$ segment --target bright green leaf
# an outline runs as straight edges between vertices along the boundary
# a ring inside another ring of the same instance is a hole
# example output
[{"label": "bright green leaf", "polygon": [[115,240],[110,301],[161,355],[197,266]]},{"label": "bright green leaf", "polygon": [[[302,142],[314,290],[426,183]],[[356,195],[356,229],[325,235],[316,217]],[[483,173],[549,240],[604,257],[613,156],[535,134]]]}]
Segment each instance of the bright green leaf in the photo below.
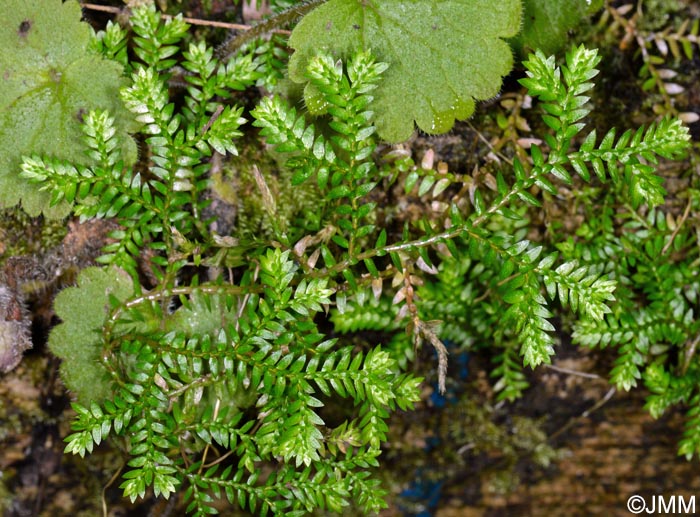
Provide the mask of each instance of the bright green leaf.
[{"label": "bright green leaf", "polygon": [[[68,160],[75,164],[86,164],[88,160],[83,153],[81,117],[92,109],[106,109],[117,115],[117,124],[123,132],[127,125],[127,112],[120,104],[118,91],[123,82],[121,64],[104,59],[88,48],[92,36],[90,26],[80,21],[81,11],[79,4],[72,0],[64,3],[59,0],[0,0],[0,11],[3,22],[0,28],[0,104],[0,139],[4,143],[0,152],[0,206],[12,206],[21,202],[27,212],[35,216],[43,211],[47,216],[62,217],[68,213],[68,204],[64,202],[49,209],[50,192],[40,192],[38,188],[18,178],[21,157],[33,154],[48,155]],[[127,157],[134,162],[136,148],[132,140],[125,136],[123,140]]]},{"label": "bright green leaf", "polygon": [[483,0],[428,0],[422,1],[394,0],[330,0],[304,17],[294,30],[289,43],[296,50],[289,63],[289,77],[300,84],[306,81],[306,70],[310,60],[321,50],[329,51],[337,58],[347,58],[359,49],[372,51],[380,61],[388,63],[388,67],[369,107],[375,112],[379,137],[394,143],[408,139],[413,131],[415,121],[419,128],[429,133],[442,133],[451,129],[455,119],[466,119],[473,113],[475,100],[487,99],[497,94],[503,77],[512,67],[511,49],[503,39],[514,36],[520,27],[520,1],[504,0],[496,3]]}]

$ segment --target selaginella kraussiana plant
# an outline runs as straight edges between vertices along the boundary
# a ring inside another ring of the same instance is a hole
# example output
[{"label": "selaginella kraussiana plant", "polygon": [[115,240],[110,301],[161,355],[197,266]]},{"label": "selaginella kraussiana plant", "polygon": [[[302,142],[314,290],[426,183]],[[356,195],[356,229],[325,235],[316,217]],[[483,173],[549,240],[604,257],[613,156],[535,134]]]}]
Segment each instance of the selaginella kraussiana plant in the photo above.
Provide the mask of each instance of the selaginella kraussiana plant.
[{"label": "selaginella kraussiana plant", "polygon": [[[386,67],[368,52],[356,52],[343,61],[321,52],[309,60],[305,76],[326,107],[328,129],[322,130],[278,96],[264,98],[252,112],[253,122],[291,176],[291,184],[317,189],[319,213],[299,227],[272,223],[269,236],[217,235],[206,223],[208,176],[212,155],[238,152],[234,143],[244,122],[242,109],[224,102],[233,91],[252,86],[261,74],[251,53],[237,56],[224,64],[203,43],[194,43],[180,56],[177,48],[188,27],[177,18],[164,23],[152,8],[140,8],[132,14],[136,60],[125,62],[132,79],[120,96],[139,122],[147,152],[134,169],[124,165],[112,116],[103,110],[85,114],[85,140],[93,165],[81,166],[39,156],[24,159],[22,176],[51,193],[54,202],[68,201],[80,218],[114,218],[120,226],[102,255],[103,268],[83,271],[76,288],[66,289],[56,300],[56,312],[65,321],[51,333],[51,349],[64,359],[63,377],[78,396],[74,434],[68,437],[67,451],[83,455],[109,436],[122,444],[129,457],[122,487],[129,498],[143,497],[148,489],[167,498],[182,487],[194,515],[212,513],[214,500],[222,497],[251,511],[298,515],[320,508],[338,512],[352,501],[366,512],[382,508],[384,491],[368,470],[377,466],[390,410],[410,408],[418,399],[418,379],[401,371],[397,355],[375,346],[362,351],[329,338],[319,324],[325,308],[372,310],[371,300],[388,295],[400,306],[396,316],[417,342],[426,341],[439,349],[443,376],[446,356],[438,335],[438,318],[446,330],[463,316],[442,313],[426,291],[420,301],[422,271],[446,270],[457,264],[481,264],[477,287],[490,295],[486,306],[490,319],[501,315],[492,335],[505,349],[500,369],[502,393],[509,398],[523,388],[516,367],[518,352],[531,367],[550,361],[554,353],[552,315],[544,291],[584,319],[600,321],[610,310],[614,281],[571,260],[557,264],[558,256],[525,239],[524,231],[506,233],[504,220],[523,218],[522,207],[539,205],[533,187],[555,196],[557,182],[572,183],[571,168],[588,182],[590,166],[600,181],[630,186],[634,204],[659,202],[661,191],[651,164],[657,155],[673,158],[686,149],[687,131],[676,121],[664,121],[647,130],[607,136],[597,145],[594,133],[575,151],[571,142],[582,130],[598,54],[581,47],[570,51],[565,68],[540,54],[530,57],[525,87],[541,99],[552,134],[545,138],[548,149],[532,146],[530,163],[515,161],[512,169],[499,172],[493,193],[476,188],[466,209],[453,204],[442,217],[395,234],[377,224],[380,209],[372,195],[406,177],[405,163],[382,167],[376,160],[377,138],[369,103]],[[276,221],[277,201],[262,170],[254,175],[267,217]],[[104,52],[116,55],[127,34],[112,24],[101,40]],[[184,99],[175,104],[167,85],[178,65],[186,71]],[[326,422],[323,408],[344,401],[351,402],[339,422]],[[466,298],[462,314],[478,315],[477,293]]]},{"label": "selaginella kraussiana plant", "polygon": [[[361,351],[327,338],[317,325],[316,317],[338,289],[337,272],[314,275],[290,250],[291,230],[275,225],[275,240],[240,245],[234,236],[212,234],[206,220],[209,159],[213,153],[237,153],[233,140],[240,135],[242,108],[214,101],[253,84],[261,74],[251,53],[220,64],[206,45],[194,43],[180,57],[177,46],[188,28],[178,17],[164,23],[152,8],[140,8],[131,16],[138,59],[129,62],[131,82],[120,94],[141,125],[148,156],[133,168],[124,165],[112,117],[106,111],[91,111],[84,116],[85,141],[93,166],[79,166],[39,155],[24,160],[21,176],[52,194],[53,203],[68,202],[81,218],[114,218],[119,224],[99,261],[105,266],[83,270],[76,287],[61,292],[54,306],[63,323],[52,331],[51,350],[64,359],[62,374],[67,385],[77,393],[75,433],[68,438],[67,451],[84,455],[109,436],[120,443],[130,455],[121,487],[133,501],[151,489],[156,496],[169,497],[182,487],[189,502],[188,511],[200,516],[211,512],[213,498],[224,495],[230,502],[255,512],[297,515],[319,508],[339,511],[351,501],[366,511],[382,508],[384,491],[369,473],[377,464],[391,409],[408,409],[418,398],[419,379],[401,372],[395,360],[379,346]],[[309,78],[339,106],[335,120],[349,131],[327,141],[299,116],[281,128],[333,165],[332,176],[324,186],[323,225],[330,219],[348,234],[334,236],[342,244],[355,247],[372,226],[358,225],[368,214],[356,202],[368,192],[373,145],[371,117],[365,106],[385,66],[364,53],[350,61],[347,70],[323,55],[309,66]],[[176,64],[187,70],[185,99],[177,106],[170,98],[167,83]],[[349,401],[348,419],[332,423],[324,421],[322,409],[331,399]],[[235,269],[236,280],[199,281],[198,268]],[[113,24],[100,39],[108,54],[121,45],[128,35]],[[275,200],[261,174],[259,186],[265,209],[275,214]],[[280,103],[266,98],[254,113],[260,124]],[[340,160],[350,151],[359,155],[346,164]],[[352,173],[338,179],[337,173],[347,166]],[[367,140],[355,138],[360,130]]]}]

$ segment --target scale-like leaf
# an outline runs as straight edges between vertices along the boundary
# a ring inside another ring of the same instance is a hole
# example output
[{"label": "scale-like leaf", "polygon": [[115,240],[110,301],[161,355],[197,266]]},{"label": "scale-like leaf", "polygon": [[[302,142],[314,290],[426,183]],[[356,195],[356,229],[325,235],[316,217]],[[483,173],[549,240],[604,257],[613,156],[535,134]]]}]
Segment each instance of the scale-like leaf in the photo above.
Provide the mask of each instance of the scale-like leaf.
[{"label": "scale-like leaf", "polygon": [[[81,11],[78,3],[71,0],[64,3],[60,0],[0,0],[0,48],[0,140],[3,144],[0,150],[0,207],[16,205],[20,202],[28,213],[35,215],[43,211],[46,215],[58,217],[68,214],[67,202],[49,209],[50,192],[43,192],[18,177],[21,157],[33,154],[49,155],[78,164],[86,164],[80,124],[82,116],[92,109],[107,109],[116,115],[118,128],[125,129],[127,115],[119,100],[118,91],[123,82],[121,64],[104,59],[88,48],[92,36],[89,25],[80,21]],[[126,136],[123,141],[131,158],[135,158],[135,144]]]},{"label": "scale-like leaf", "polygon": [[[369,108],[374,111],[379,136],[391,143],[408,139],[414,128],[414,120],[422,131],[435,134],[448,131],[456,119],[466,119],[474,112],[475,100],[487,99],[497,94],[503,77],[512,67],[511,49],[503,39],[514,36],[520,30],[520,0],[502,0],[498,2],[483,0],[330,0],[304,17],[294,30],[289,45],[296,50],[289,63],[289,74],[292,80],[301,83],[306,82],[306,70],[310,59],[320,50],[330,51],[336,58],[346,58],[359,49],[372,51],[378,59],[390,64]],[[310,110],[317,109],[317,94],[307,85],[305,95]]]},{"label": "scale-like leaf", "polygon": [[186,305],[179,307],[176,311],[169,315],[165,323],[167,330],[183,331],[188,335],[217,335],[220,329],[225,328],[230,324],[234,324],[237,319],[237,306],[228,307],[224,295],[204,293],[195,290]]}]

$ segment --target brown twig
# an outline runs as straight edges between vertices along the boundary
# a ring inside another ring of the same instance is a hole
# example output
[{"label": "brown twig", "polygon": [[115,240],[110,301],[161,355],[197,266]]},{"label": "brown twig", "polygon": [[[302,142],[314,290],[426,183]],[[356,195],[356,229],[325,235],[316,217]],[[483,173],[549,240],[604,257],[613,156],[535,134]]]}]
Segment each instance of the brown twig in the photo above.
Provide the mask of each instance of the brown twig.
[{"label": "brown twig", "polygon": [[[207,443],[203,453],[201,462],[198,474],[202,475],[201,474],[205,466],[207,455],[211,445],[211,443]],[[211,420],[215,421],[218,417],[220,406],[221,401],[218,397],[216,401],[213,415]]]},{"label": "brown twig", "polygon": [[561,373],[587,378],[594,379],[598,379],[602,378],[599,375],[570,369],[556,366],[554,365],[545,364],[544,367],[551,370]]},{"label": "brown twig", "polygon": [[695,336],[695,337],[686,349],[684,356],[684,359],[681,371],[681,375],[685,375],[690,364],[691,360],[695,354],[697,347],[700,342],[700,334]]},{"label": "brown twig", "polygon": [[203,135],[210,129],[214,122],[218,119],[222,112],[223,112],[224,108],[222,105],[218,105],[215,111],[202,129],[201,134]]},{"label": "brown twig", "polygon": [[604,405],[614,396],[617,390],[613,385],[606,393],[606,394],[591,407],[583,412],[580,416],[571,418],[565,425],[551,435],[549,436],[549,440],[552,440],[567,430],[578,420],[582,418],[587,418],[591,414],[599,409]]},{"label": "brown twig", "polygon": [[689,199],[683,214],[680,220],[677,224],[671,235],[669,240],[662,249],[661,254],[662,256],[666,254],[670,248],[675,238],[689,215],[693,200]]},{"label": "brown twig", "polygon": [[101,501],[103,513],[103,517],[108,517],[108,509],[106,499],[106,492],[110,486],[114,483],[124,468],[124,464],[122,464],[113,475],[108,482],[103,488],[101,494]]},{"label": "brown twig", "polygon": [[259,37],[269,33],[283,33],[290,34],[290,31],[282,31],[279,27],[296,21],[320,5],[328,0],[310,0],[306,2],[292,7],[261,22],[223,44],[217,50],[217,54],[224,62],[240,48],[247,43]]},{"label": "brown twig", "polygon": [[432,329],[423,322],[419,320],[416,326],[420,334],[423,338],[428,340],[435,350],[438,356],[438,390],[441,395],[446,394],[446,381],[448,365],[448,356],[449,354],[445,346]]},{"label": "brown twig", "polygon": [[[251,25],[214,21],[185,17],[183,17],[182,20],[193,25],[206,26],[229,29],[232,30],[244,30],[246,31],[252,29]],[[81,3],[82,8],[95,11],[105,12],[113,14],[119,14],[123,12],[123,8],[87,3]],[[161,12],[161,16],[166,19],[170,19],[175,17]]]}]

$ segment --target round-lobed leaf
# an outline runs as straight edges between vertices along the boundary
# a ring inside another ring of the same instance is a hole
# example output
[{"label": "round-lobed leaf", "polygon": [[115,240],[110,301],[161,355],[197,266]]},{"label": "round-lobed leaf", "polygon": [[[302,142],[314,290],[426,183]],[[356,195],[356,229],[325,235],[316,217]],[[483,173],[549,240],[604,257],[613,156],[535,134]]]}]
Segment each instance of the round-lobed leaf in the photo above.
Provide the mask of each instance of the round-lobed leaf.
[{"label": "round-lobed leaf", "polygon": [[[369,108],[375,112],[377,130],[380,137],[389,142],[407,141],[414,129],[414,121],[422,131],[433,134],[442,133],[451,129],[455,119],[466,119],[474,112],[475,100],[489,99],[498,93],[502,77],[510,71],[513,63],[510,47],[504,40],[515,35],[520,30],[520,0],[503,0],[496,3],[485,0],[330,0],[306,15],[294,30],[289,45],[296,50],[289,63],[290,79],[305,84],[307,65],[320,50],[330,52],[337,58],[347,58],[359,50],[369,50],[381,61],[390,64],[379,86],[373,93],[374,98]],[[307,86],[305,94],[307,101],[312,101],[317,92]]]},{"label": "round-lobed leaf", "polygon": [[82,141],[81,120],[91,109],[106,109],[117,115],[117,125],[124,134],[123,142],[126,158],[134,162],[136,154],[135,143],[125,135],[129,117],[119,101],[118,89],[123,85],[122,67],[118,62],[108,61],[89,49],[91,30],[88,24],[80,21],[81,13],[80,5],[76,1],[46,0],[0,0],[0,46],[4,49],[0,53],[0,139],[3,143],[0,153],[0,207],[21,204],[30,215],[44,214],[51,217],[64,217],[70,209],[65,202],[49,209],[51,193],[41,191],[18,176],[22,156],[37,154],[68,160],[75,164],[88,164]]},{"label": "round-lobed leaf", "polygon": [[528,53],[539,50],[548,55],[554,53],[567,46],[568,38],[568,31],[574,29],[603,6],[602,0],[523,0],[523,29],[511,42],[518,53],[525,57]]},{"label": "round-lobed leaf", "polygon": [[111,395],[106,371],[99,362],[102,353],[101,330],[106,320],[110,297],[123,301],[133,294],[133,281],[125,272],[116,268],[106,268],[90,267],[82,271],[78,277],[77,286],[64,289],[55,299],[55,310],[57,315],[63,322],[52,329],[49,338],[49,347],[54,354],[64,360],[61,367],[62,377],[68,388],[77,393],[80,402],[100,401]]}]

